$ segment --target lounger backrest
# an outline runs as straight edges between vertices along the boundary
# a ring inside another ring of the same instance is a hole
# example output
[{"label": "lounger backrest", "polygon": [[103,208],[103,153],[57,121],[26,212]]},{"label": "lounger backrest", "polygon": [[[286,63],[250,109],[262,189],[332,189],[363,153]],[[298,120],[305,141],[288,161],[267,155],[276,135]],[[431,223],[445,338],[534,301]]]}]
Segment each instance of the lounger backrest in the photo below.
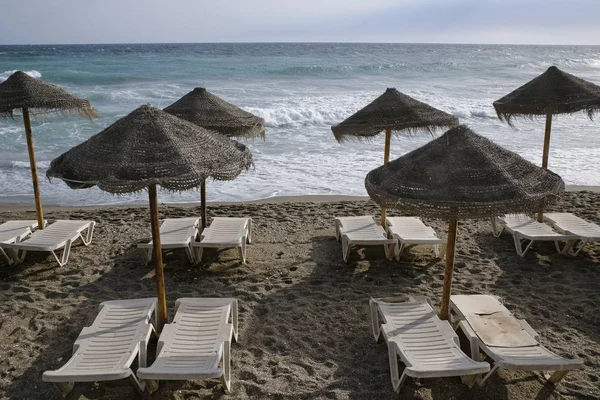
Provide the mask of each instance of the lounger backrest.
[{"label": "lounger backrest", "polygon": [[24,232],[29,232],[38,225],[37,221],[31,220],[18,220],[14,221],[9,221],[5,222],[0,225],[0,243],[8,242],[12,242],[17,237],[22,236]]},{"label": "lounger backrest", "polygon": [[412,237],[436,237],[436,233],[434,229],[426,225],[417,217],[388,217],[386,220],[390,232],[397,234],[402,237],[408,235]]},{"label": "lounger backrest", "polygon": [[248,227],[248,219],[244,218],[213,218],[213,220],[208,228],[207,228],[202,232],[202,236],[207,237],[214,241],[225,240],[246,236]]},{"label": "lounger backrest", "polygon": [[222,339],[231,329],[228,323],[231,312],[231,303],[222,301],[210,301],[210,299],[179,299],[176,306],[177,310],[172,325],[175,329],[171,331],[172,336],[162,349],[163,352],[176,353],[182,353],[192,355],[205,355],[214,354],[219,348]]},{"label": "lounger backrest", "polygon": [[528,333],[510,311],[501,303],[497,297],[489,295],[454,295],[451,299],[454,309],[457,310],[462,318],[466,319],[469,324],[482,342],[489,346],[502,347],[527,347],[539,345],[537,340]]},{"label": "lounger backrest", "polygon": [[431,306],[425,299],[417,299],[412,301],[393,303],[387,303],[377,302],[380,311],[391,333],[388,329],[386,335],[397,342],[402,348],[405,355],[415,363],[423,364],[438,363],[444,360],[451,362],[456,359],[459,350],[448,332],[452,328],[443,326],[444,322],[440,320]]},{"label": "lounger backrest", "polygon": [[370,217],[365,216],[363,217],[359,217],[341,218],[339,219],[342,225],[340,228],[340,232],[351,235],[354,237],[359,237],[372,238],[375,236],[385,236],[385,230]]},{"label": "lounger backrest", "polygon": [[200,219],[195,217],[190,218],[185,218],[167,219],[161,224],[160,229],[161,241],[167,242],[178,241],[188,238],[194,235],[198,228]]},{"label": "lounger backrest", "polygon": [[534,236],[537,234],[556,234],[556,232],[549,226],[543,223],[541,223],[523,214],[508,214],[500,218],[505,224],[507,228],[511,229],[511,230]]},{"label": "lounger backrest", "polygon": [[72,238],[79,232],[84,231],[91,221],[69,220],[59,220],[47,226],[45,229],[35,231],[27,241],[35,243],[38,245],[55,245],[66,241]]},{"label": "lounger backrest", "polygon": [[114,366],[126,365],[130,362],[123,359],[133,359],[137,354],[137,347],[140,341],[139,332],[144,331],[155,309],[156,299],[150,298],[148,299],[123,300],[109,301],[101,303],[99,313],[90,327],[84,328],[74,344],[74,350],[81,355],[76,361],[76,368],[81,369],[87,368],[100,370],[110,369]]},{"label": "lounger backrest", "polygon": [[545,216],[556,224],[561,230],[580,236],[588,238],[600,238],[600,228],[597,224],[591,223],[571,213],[546,213]]}]

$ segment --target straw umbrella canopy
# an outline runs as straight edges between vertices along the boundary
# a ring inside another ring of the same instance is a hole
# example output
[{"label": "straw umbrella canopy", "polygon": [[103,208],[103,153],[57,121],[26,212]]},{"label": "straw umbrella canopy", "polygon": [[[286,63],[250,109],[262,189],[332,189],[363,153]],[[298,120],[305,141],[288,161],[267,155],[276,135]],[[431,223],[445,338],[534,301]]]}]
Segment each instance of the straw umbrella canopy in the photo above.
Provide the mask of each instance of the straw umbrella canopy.
[{"label": "straw umbrella canopy", "polygon": [[460,125],[447,131],[444,135],[401,157],[369,172],[365,180],[365,186],[370,197],[382,207],[397,208],[405,213],[447,220],[449,224],[441,314],[447,320],[454,258],[457,220],[487,218],[506,213],[538,211],[544,203],[555,200],[564,190],[564,182],[556,173],[538,167],[514,153],[473,132],[466,126]]},{"label": "straw umbrella canopy", "polygon": [[158,325],[161,329],[167,318],[162,258],[160,241],[156,185],[172,191],[184,191],[198,186],[208,177],[221,180],[231,180],[251,166],[252,162],[248,151],[240,151],[239,145],[224,136],[211,132],[146,104],[102,131],[53,160],[47,172],[48,178],[56,177],[63,180],[72,188],[87,188],[96,185],[102,190],[116,194],[129,193],[147,189],[149,194],[153,247],[153,257],[157,282],[159,321]]},{"label": "straw umbrella canopy", "polygon": [[493,103],[495,109],[500,120],[506,121],[509,125],[513,126],[512,121],[515,117],[533,118],[534,116],[545,115],[546,120],[542,167],[547,169],[552,118],[553,114],[564,114],[582,111],[586,113],[590,119],[600,110],[600,86],[587,81],[560,70],[555,66],[551,66],[544,73]]},{"label": "straw umbrella canopy", "polygon": [[[338,142],[351,139],[362,140],[369,140],[380,133],[385,131],[384,165],[389,161],[391,134],[409,134],[424,131],[431,133],[438,129],[448,128],[458,125],[458,119],[454,116],[430,106],[398,91],[394,88],[388,88],[382,95],[366,106],[340,123],[331,127],[335,137]],[[385,227],[385,208],[382,208],[381,225]]]},{"label": "straw umbrella canopy", "polygon": [[22,109],[32,177],[38,225],[40,229],[44,228],[44,222],[38,179],[30,119],[30,109],[33,114],[56,112],[66,114],[73,113],[81,115],[91,120],[93,117],[97,117],[97,113],[88,100],[79,98],[70,94],[58,86],[32,77],[21,71],[17,71],[0,84],[0,117],[8,117],[13,118],[13,109]]},{"label": "straw umbrella canopy", "polygon": [[[196,88],[163,110],[202,127],[214,131],[231,138],[254,138],[259,137],[264,138],[265,133],[264,120],[232,104],[209,92],[204,88]],[[206,185],[204,181],[200,186],[201,200],[202,228],[206,227]]]}]

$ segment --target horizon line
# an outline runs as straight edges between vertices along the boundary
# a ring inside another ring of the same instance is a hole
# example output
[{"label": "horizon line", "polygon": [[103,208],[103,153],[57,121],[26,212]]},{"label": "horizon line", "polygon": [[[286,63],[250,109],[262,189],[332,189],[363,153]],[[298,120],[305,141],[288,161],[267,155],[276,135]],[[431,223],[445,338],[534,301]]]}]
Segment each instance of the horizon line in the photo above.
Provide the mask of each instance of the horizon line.
[{"label": "horizon line", "polygon": [[598,47],[600,44],[584,44],[564,43],[554,44],[532,43],[479,43],[457,42],[411,42],[359,41],[276,41],[272,42],[268,41],[219,41],[195,42],[192,41],[188,42],[104,42],[88,43],[27,43],[21,44],[15,43],[9,44],[0,42],[0,46],[75,46],[79,45],[83,46],[88,45],[154,45],[177,44],[394,44],[417,45],[468,45],[475,46],[479,45],[492,46],[575,46]]}]

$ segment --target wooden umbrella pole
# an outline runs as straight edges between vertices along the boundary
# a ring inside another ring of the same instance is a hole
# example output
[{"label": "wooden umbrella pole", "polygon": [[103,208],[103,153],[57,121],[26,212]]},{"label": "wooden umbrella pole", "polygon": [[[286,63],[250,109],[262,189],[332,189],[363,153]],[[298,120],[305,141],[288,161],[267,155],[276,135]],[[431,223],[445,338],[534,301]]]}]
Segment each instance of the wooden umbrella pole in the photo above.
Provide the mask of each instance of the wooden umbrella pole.
[{"label": "wooden umbrella pole", "polygon": [[206,226],[207,222],[206,207],[206,179],[204,179],[201,184],[200,188],[201,200],[201,219],[202,225],[201,229],[204,230]]},{"label": "wooden umbrella pole", "polygon": [[443,320],[449,320],[449,310],[452,279],[454,261],[457,226],[457,220],[451,219],[449,223],[447,242],[446,247],[446,256],[444,275],[444,279],[442,297],[442,302],[440,314],[440,318]]},{"label": "wooden umbrella pole", "polygon": [[549,154],[549,149],[551,132],[552,118],[552,112],[548,111],[547,114],[546,122],[545,127],[545,132],[543,152],[542,168],[547,169]]},{"label": "wooden umbrella pole", "polygon": [[25,128],[29,157],[34,191],[35,203],[38,225],[39,230],[44,228],[44,221],[38,179],[37,170],[31,126],[28,108],[24,106],[23,110],[23,117]]},{"label": "wooden umbrella pole", "polygon": [[155,269],[158,303],[158,312],[157,331],[160,333],[167,320],[166,295],[165,292],[164,277],[161,246],[159,228],[158,206],[156,184],[153,184],[148,187],[150,207],[153,248],[153,256]]},{"label": "wooden umbrella pole", "polygon": [[[552,112],[548,110],[547,114],[545,128],[545,132],[543,152],[542,168],[547,169],[549,156],[549,149],[551,132],[552,118]],[[543,222],[543,206],[537,216],[538,222]]]},{"label": "wooden umbrella pole", "polygon": [[[385,145],[384,154],[384,164],[388,163],[389,159],[390,148],[391,136],[391,129],[386,129]],[[382,207],[381,212],[381,218],[380,222],[382,227],[385,229],[386,227],[386,209]]]}]

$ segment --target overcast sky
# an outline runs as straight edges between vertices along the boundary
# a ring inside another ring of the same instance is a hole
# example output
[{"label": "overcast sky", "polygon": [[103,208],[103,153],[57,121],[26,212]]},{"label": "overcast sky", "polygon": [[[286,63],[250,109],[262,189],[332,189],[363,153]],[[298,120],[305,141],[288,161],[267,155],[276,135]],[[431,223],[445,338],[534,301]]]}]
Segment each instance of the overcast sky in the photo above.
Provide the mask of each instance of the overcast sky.
[{"label": "overcast sky", "polygon": [[210,42],[413,42],[459,43],[562,44],[600,44],[600,0],[209,0],[0,0],[0,44],[119,43]]}]

